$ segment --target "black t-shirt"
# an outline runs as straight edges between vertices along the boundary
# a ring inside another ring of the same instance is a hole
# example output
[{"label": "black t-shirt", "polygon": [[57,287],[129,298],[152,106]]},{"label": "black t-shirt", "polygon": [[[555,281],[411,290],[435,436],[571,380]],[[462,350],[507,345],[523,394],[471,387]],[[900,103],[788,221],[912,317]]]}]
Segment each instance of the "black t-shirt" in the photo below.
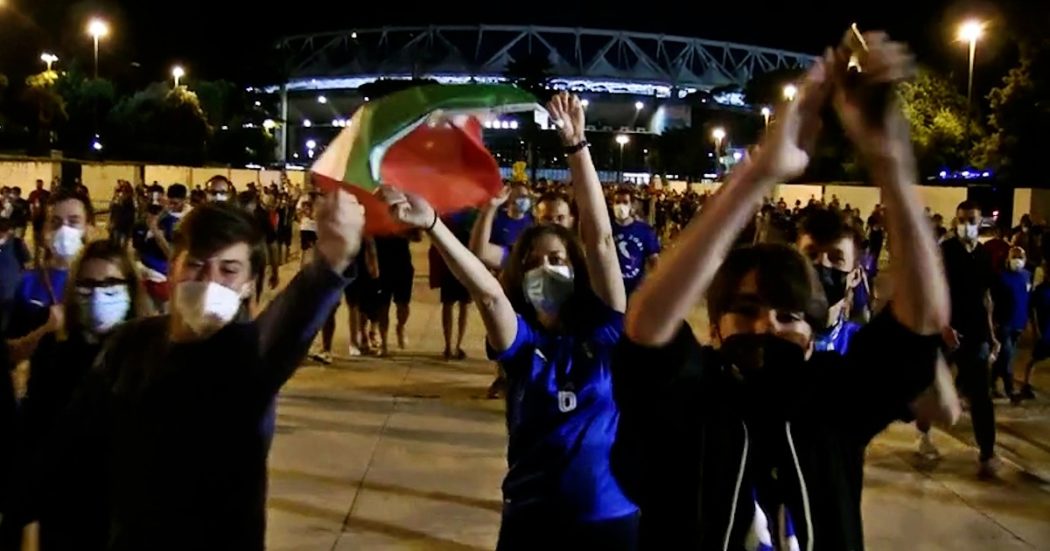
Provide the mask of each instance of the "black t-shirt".
[{"label": "black t-shirt", "polygon": [[975,339],[979,342],[990,340],[989,312],[986,306],[985,299],[995,281],[995,274],[992,261],[984,245],[978,244],[972,252],[967,250],[959,239],[953,238],[945,241],[941,246],[946,274],[949,286],[951,305],[951,326],[965,339]]},{"label": "black t-shirt", "polygon": [[767,418],[754,419],[754,395],[726,366],[718,351],[700,344],[686,323],[672,341],[661,348],[642,347],[624,338],[613,358],[614,393],[621,413],[613,457],[614,473],[630,498],[641,508],[641,549],[721,549],[732,520],[730,549],[740,549],[754,515],[753,490],[761,492],[773,467],[779,473],[776,489],[792,516],[801,541],[806,542],[807,518],[813,527],[814,539],[822,549],[855,549],[863,546],[860,498],[863,481],[864,450],[872,438],[894,420],[909,417],[908,404],[932,383],[940,341],[938,336],[918,336],[899,324],[887,308],[854,336],[847,356],[817,351],[782,388],[787,403],[766,409]]},{"label": "black t-shirt", "polygon": [[261,231],[264,233],[267,244],[273,244],[277,239],[277,232],[275,227],[271,220],[269,211],[261,207],[258,207],[254,210],[253,215],[257,222]]}]

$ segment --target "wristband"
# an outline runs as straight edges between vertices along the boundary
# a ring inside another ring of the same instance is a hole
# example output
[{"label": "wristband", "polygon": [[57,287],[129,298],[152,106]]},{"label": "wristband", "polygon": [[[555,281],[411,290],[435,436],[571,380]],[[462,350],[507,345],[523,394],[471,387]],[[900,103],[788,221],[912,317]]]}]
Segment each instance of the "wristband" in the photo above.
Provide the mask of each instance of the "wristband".
[{"label": "wristband", "polygon": [[428,232],[432,231],[438,221],[439,218],[435,209],[434,214],[434,219],[430,225],[424,230]]},{"label": "wristband", "polygon": [[585,139],[574,145],[570,146],[564,146],[563,149],[564,154],[568,156],[576,153],[580,151],[589,146],[589,142]]}]

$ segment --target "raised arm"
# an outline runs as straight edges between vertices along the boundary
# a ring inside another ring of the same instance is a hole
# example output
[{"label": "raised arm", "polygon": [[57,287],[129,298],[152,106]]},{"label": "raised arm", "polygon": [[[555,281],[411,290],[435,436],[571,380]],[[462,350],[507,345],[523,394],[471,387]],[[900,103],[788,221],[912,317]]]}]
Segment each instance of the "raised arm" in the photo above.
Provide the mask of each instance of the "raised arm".
[{"label": "raised arm", "polygon": [[338,191],[320,200],[316,210],[318,239],[315,246],[317,259],[314,263],[301,271],[269,305],[256,320],[259,330],[260,353],[273,371],[274,382],[278,387],[289,378],[305,355],[313,339],[329,315],[338,305],[343,290],[352,279],[351,264],[360,248],[364,219],[362,208],[348,192]]},{"label": "raised arm", "polygon": [[417,196],[407,195],[388,187],[382,187],[381,198],[390,206],[392,217],[405,224],[427,230],[433,243],[444,259],[450,271],[466,288],[476,303],[486,330],[488,344],[498,352],[506,351],[514,342],[517,330],[517,318],[510,301],[503,291],[502,287],[486,266],[466,247],[462,245],[451,230],[442,222],[433,209],[425,200]]},{"label": "raised arm", "polygon": [[871,97],[883,88],[910,77],[914,71],[914,61],[904,44],[892,42],[883,33],[868,33],[865,37],[870,49],[861,64],[865,69],[857,86],[846,84],[849,53],[843,50],[836,52],[833,75],[836,82],[834,104],[844,128],[858,149],[874,181],[881,189],[883,202],[886,206],[886,225],[890,250],[894,263],[892,274],[895,297],[891,304],[892,312],[900,323],[915,333],[926,335],[938,333],[949,323],[949,295],[938,246],[914,185],[918,183],[918,175],[907,123],[896,97],[888,102],[884,112],[873,116],[865,110]]},{"label": "raised arm", "polygon": [[[626,295],[604,194],[587,146],[567,155],[576,203],[579,210],[579,229],[586,253],[586,259],[591,277],[591,284],[598,297],[616,312],[623,312],[626,307]],[[563,92],[553,97],[548,107],[552,117],[556,122],[563,145],[568,148],[574,148],[585,142],[584,128],[585,124],[584,110],[577,96]]]},{"label": "raised arm", "polygon": [[501,246],[491,243],[492,228],[499,210],[509,197],[509,188],[505,187],[500,195],[492,199],[488,205],[481,209],[472,229],[469,244],[470,250],[489,270],[500,270],[503,261],[504,250]]},{"label": "raised arm", "polygon": [[819,61],[807,75],[798,99],[782,107],[779,119],[752,159],[731,175],[718,192],[707,201],[701,215],[692,220],[680,235],[674,248],[663,254],[655,270],[644,280],[632,299],[625,319],[625,332],[633,343],[652,347],[661,346],[671,341],[691,309],[699,302],[738,235],[752,218],[763,197],[774,183],[798,176],[805,170],[809,160],[808,150],[815,140],[820,122],[819,114],[828,93],[823,61]]}]

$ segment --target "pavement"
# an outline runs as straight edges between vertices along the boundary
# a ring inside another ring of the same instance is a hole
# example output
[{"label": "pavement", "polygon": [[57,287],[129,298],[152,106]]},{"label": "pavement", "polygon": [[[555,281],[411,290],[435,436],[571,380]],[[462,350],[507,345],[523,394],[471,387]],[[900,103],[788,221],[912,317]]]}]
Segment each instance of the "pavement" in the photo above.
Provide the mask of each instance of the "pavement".
[{"label": "pavement", "polygon": [[[268,546],[270,550],[491,550],[495,545],[500,519],[500,484],[505,471],[506,434],[502,401],[485,400],[485,391],[493,376],[493,364],[483,359],[483,328],[473,308],[465,345],[468,361],[445,362],[437,292],[426,287],[426,243],[413,245],[417,274],[405,352],[392,347],[390,358],[349,358],[345,310],[341,308],[334,349],[336,360],[330,367],[307,362],[285,388],[279,399],[278,430],[270,457],[270,480]],[[1039,400],[1017,407],[998,402],[1000,450],[1005,462],[997,480],[981,481],[976,478],[976,454],[967,418],[949,430],[934,429],[933,436],[943,455],[938,461],[924,460],[915,454],[916,432],[910,425],[894,424],[869,447],[863,505],[867,546],[872,550],[1050,550],[1050,404],[1044,392]],[[1038,375],[1036,387],[1050,390],[1050,376]],[[695,313],[698,334],[705,334],[702,309]],[[290,278],[295,268],[287,267],[284,281]]]}]

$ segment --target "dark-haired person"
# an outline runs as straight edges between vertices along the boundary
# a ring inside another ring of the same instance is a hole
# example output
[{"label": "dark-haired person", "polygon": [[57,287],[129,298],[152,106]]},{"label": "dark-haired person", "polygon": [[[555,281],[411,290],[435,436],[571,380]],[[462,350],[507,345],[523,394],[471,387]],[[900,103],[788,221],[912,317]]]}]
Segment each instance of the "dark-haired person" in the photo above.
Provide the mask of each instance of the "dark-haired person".
[{"label": "dark-haired person", "polygon": [[845,355],[851,339],[862,326],[851,319],[854,293],[863,282],[863,268],[860,263],[862,248],[862,236],[836,210],[818,209],[809,213],[799,224],[796,246],[801,253],[813,263],[828,303],[827,326],[823,328],[815,328],[814,347],[815,351],[836,351]]},{"label": "dark-haired person", "polygon": [[167,199],[165,217],[174,219],[176,226],[192,209],[188,202],[189,196],[188,188],[184,184],[176,183],[169,186],[166,193]]},{"label": "dark-haired person", "polygon": [[549,108],[553,118],[560,121],[559,134],[566,148],[580,210],[582,245],[574,232],[555,224],[541,224],[528,228],[519,237],[504,268],[501,284],[478,258],[469,252],[423,199],[385,188],[383,194],[395,217],[406,224],[425,229],[455,275],[466,286],[478,307],[486,329],[486,346],[490,357],[500,363],[508,377],[507,409],[509,470],[503,484],[503,512],[498,547],[500,551],[545,549],[556,550],[600,549],[610,551],[635,549],[637,510],[622,492],[609,467],[609,454],[618,416],[612,393],[609,366],[611,352],[621,333],[622,311],[626,301],[605,200],[584,139],[584,114],[578,98],[563,93],[554,97]]},{"label": "dark-haired person", "polygon": [[[1007,257],[1001,260],[1005,267],[996,274],[996,281],[993,287],[994,317],[997,341],[1001,344],[1001,350],[993,362],[991,383],[993,395],[997,397],[1010,397],[1015,403],[1013,363],[1015,359],[1019,338],[1028,324],[1029,310],[1029,294],[1032,288],[1032,274],[1026,270],[1026,252],[1017,246],[1009,249]],[[1004,387],[1001,395],[995,387],[1001,378]]]},{"label": "dark-haired person", "polygon": [[46,246],[46,242],[43,232],[46,219],[46,212],[51,193],[44,186],[44,181],[41,179],[36,179],[34,190],[29,194],[27,199],[30,207],[30,215],[33,232],[34,249],[33,254],[34,259],[39,258],[45,252]]},{"label": "dark-haired person", "polygon": [[418,231],[411,231],[407,235],[375,236],[375,243],[379,273],[378,284],[379,290],[376,307],[374,312],[380,339],[380,355],[385,356],[388,350],[389,311],[392,302],[395,308],[396,320],[395,331],[399,350],[404,350],[406,346],[405,329],[410,313],[410,308],[415,272],[409,243],[421,241],[421,237]]},{"label": "dark-haired person", "polygon": [[13,356],[32,355],[31,366],[46,355],[54,342],[54,335],[62,329],[62,304],[70,266],[85,244],[88,231],[93,227],[94,213],[90,203],[84,198],[67,191],[61,190],[51,195],[44,214],[46,222],[42,230],[41,239],[45,245],[45,252],[35,268],[24,273],[15,295],[12,316],[7,335]]},{"label": "dark-haired person", "polygon": [[528,188],[524,182],[515,182],[508,185],[500,195],[480,211],[471,233],[470,248],[474,254],[493,270],[499,270],[503,264],[509,251],[522,231],[533,224],[532,203]]},{"label": "dark-haired person", "polygon": [[[106,540],[105,485],[98,482],[103,462],[97,453],[62,458],[48,452],[49,440],[62,411],[69,406],[75,391],[86,377],[107,337],[122,323],[148,314],[151,310],[139,280],[138,271],[124,248],[108,240],[89,242],[73,264],[63,304],[66,339],[56,342],[46,361],[35,363],[30,371],[26,393],[21,404],[21,445],[19,451],[24,481],[21,512],[12,519],[20,526],[34,520],[40,521],[39,538],[41,550],[104,549]],[[84,442],[84,446],[97,446],[99,442]]]},{"label": "dark-haired person", "polygon": [[[171,293],[169,278],[170,260],[176,224],[180,219],[169,214],[164,207],[163,188],[158,185],[149,187],[149,202],[141,222],[137,223],[132,232],[132,245],[137,254],[140,271],[143,275],[146,292],[150,299],[153,311],[166,314]],[[176,199],[177,205],[184,208],[185,189],[182,185],[182,200]]]},{"label": "dark-haired person", "polygon": [[11,190],[12,211],[10,219],[13,230],[13,235],[20,239],[24,239],[31,215],[31,210],[28,201],[21,196],[22,192],[21,187],[15,186]]},{"label": "dark-haired person", "polygon": [[613,193],[611,209],[613,216],[613,230],[617,253],[627,295],[631,296],[644,276],[647,269],[656,262],[660,251],[660,241],[651,226],[636,216],[633,201],[633,194],[627,189],[620,189]]},{"label": "dark-haired person", "polygon": [[319,327],[337,303],[352,271],[363,225],[363,211],[350,195],[339,191],[319,202],[317,261],[299,273],[254,321],[246,315],[256,273],[265,270],[265,239],[250,214],[232,205],[208,204],[194,210],[183,221],[174,241],[172,314],[128,322],[108,338],[98,360],[60,426],[61,434],[92,434],[91,441],[101,442],[109,505],[109,550],[114,551],[152,549],[263,549],[265,540],[266,454],[270,437],[266,421],[274,396],[298,367]]},{"label": "dark-haired person", "polygon": [[[264,237],[265,243],[266,264],[270,267],[271,271],[269,282],[270,289],[276,289],[279,284],[279,277],[280,261],[277,246],[277,228],[264,201],[269,201],[268,197],[260,196],[259,192],[250,189],[237,194],[237,201],[256,221],[257,226]],[[266,280],[265,275],[265,269],[256,275],[254,298],[257,304],[261,303]]]},{"label": "dark-haired person", "polygon": [[[964,201],[957,207],[954,235],[942,243],[941,250],[951,298],[951,321],[944,331],[944,339],[951,353],[951,361],[956,365],[959,390],[968,399],[975,438],[980,451],[978,474],[983,477],[993,476],[999,465],[995,455],[996,426],[989,382],[990,359],[998,354],[1000,345],[996,339],[993,320],[994,306],[992,288],[996,280],[994,269],[987,251],[978,240],[979,226],[982,218],[979,204],[972,201]],[[929,437],[929,425],[920,422],[919,453],[934,457],[938,452]]]},{"label": "dark-haired person", "polygon": [[[881,117],[865,116],[869,87],[881,87],[910,73],[911,59],[903,47],[887,41],[884,34],[866,34],[869,50],[860,88],[846,87],[847,52],[830,53],[806,75],[798,98],[783,108],[780,119],[749,162],[735,171],[638,289],[627,310],[624,341],[614,356],[614,387],[622,415],[613,459],[617,474],[642,511],[640,549],[863,549],[861,494],[864,452],[869,440],[907,409],[907,405],[933,381],[940,331],[947,319],[948,298],[934,240],[913,186],[918,180],[906,122],[895,101]],[[829,307],[811,261],[788,245],[763,244],[731,250],[736,237],[753,216],[754,208],[776,183],[792,179],[805,171],[828,97],[833,98],[841,123],[860,153],[891,210],[888,225],[894,246],[896,296],[892,303],[853,338],[848,354],[813,351],[815,330],[823,328]],[[695,305],[706,296],[713,346],[702,346],[685,319]]]},{"label": "dark-haired person", "polygon": [[23,240],[15,234],[11,221],[4,219],[0,219],[0,335],[4,334],[11,319],[16,292],[22,280],[22,275],[30,266],[31,260],[29,251]]},{"label": "dark-haired person", "polygon": [[237,199],[237,193],[233,184],[227,177],[220,175],[214,175],[205,184],[204,190],[208,202],[231,202]]},{"label": "dark-haired person", "polygon": [[110,240],[122,247],[126,248],[131,239],[136,221],[136,213],[133,188],[129,182],[119,181],[113,199],[110,204],[110,212],[108,226]]}]

